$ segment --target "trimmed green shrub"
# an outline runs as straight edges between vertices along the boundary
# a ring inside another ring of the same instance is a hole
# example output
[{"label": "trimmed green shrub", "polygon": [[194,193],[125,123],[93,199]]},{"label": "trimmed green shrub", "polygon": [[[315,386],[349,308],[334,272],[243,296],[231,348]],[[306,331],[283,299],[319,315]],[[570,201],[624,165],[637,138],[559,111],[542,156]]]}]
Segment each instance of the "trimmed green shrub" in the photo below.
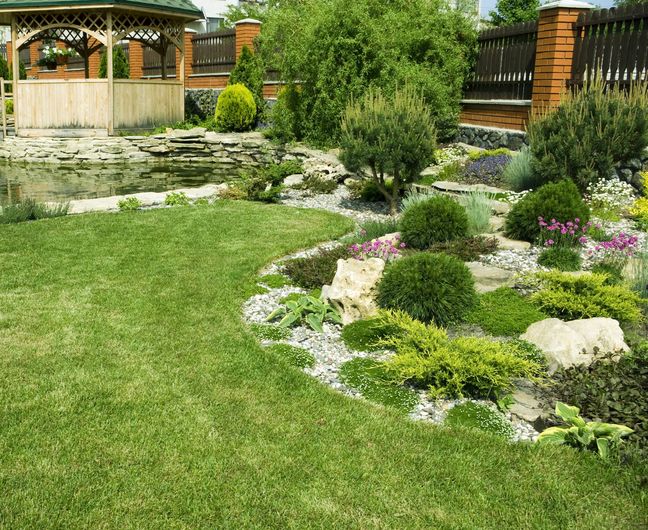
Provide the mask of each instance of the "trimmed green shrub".
[{"label": "trimmed green shrub", "polygon": [[312,256],[304,258],[300,258],[289,260],[284,263],[284,271],[293,281],[297,285],[306,289],[321,289],[323,285],[330,285],[334,277],[337,270],[337,261],[340,259],[349,259],[349,249],[345,246],[340,246],[327,250],[321,250]]},{"label": "trimmed green shrub", "polygon": [[376,351],[380,350],[379,341],[394,333],[399,331],[395,328],[387,326],[381,318],[374,318],[372,319],[356,321],[343,327],[341,337],[345,344],[352,350],[367,352]]},{"label": "trimmed green shrub", "polygon": [[278,2],[278,6],[269,10],[261,37],[261,48],[268,58],[268,66],[279,71],[282,81],[300,84],[305,117],[303,134],[309,142],[322,145],[336,144],[340,133],[340,119],[349,100],[362,97],[371,87],[379,88],[389,95],[407,84],[422,94],[442,137],[451,139],[456,131],[464,81],[470,72],[472,56],[475,52],[476,33],[473,21],[458,10],[448,9],[445,2],[422,0],[394,1],[380,0],[324,0],[315,2]]},{"label": "trimmed green shrub", "polygon": [[533,159],[532,166],[535,174],[551,181],[569,178],[575,182],[581,191],[585,192],[589,184],[603,178],[608,178],[615,164],[635,158],[640,158],[644,148],[648,146],[648,83],[633,84],[628,91],[617,86],[608,89],[603,79],[596,79],[585,84],[581,90],[567,92],[558,107],[531,120],[527,128]]},{"label": "trimmed green shrub", "polygon": [[456,398],[469,397],[484,399],[497,399],[512,389],[514,379],[523,378],[538,380],[542,372],[542,367],[529,358],[527,352],[522,352],[519,345],[514,342],[496,342],[488,339],[465,337],[450,340],[443,329],[417,321],[402,312],[395,312],[384,316],[386,324],[399,328],[399,333],[388,337],[382,341],[383,346],[396,351],[395,355],[384,363],[388,374],[399,381],[428,389],[432,397]]},{"label": "trimmed green shrub", "polygon": [[216,124],[220,131],[229,132],[236,131],[240,132],[250,130],[253,126],[256,118],[257,110],[253,95],[248,88],[241,84],[231,84],[226,87],[218,97],[215,114]]},{"label": "trimmed green shrub", "polygon": [[490,231],[490,220],[492,208],[490,196],[483,192],[475,191],[461,196],[459,199],[460,204],[465,208],[468,220],[468,235],[473,236],[485,233]]},{"label": "trimmed green shrub", "polygon": [[394,382],[392,378],[387,374],[382,364],[372,359],[362,358],[355,358],[343,364],[340,369],[339,375],[343,383],[361,393],[364,398],[370,401],[405,412],[411,412],[419,401],[417,394],[410,389],[404,387]]},{"label": "trimmed green shrub", "polygon": [[287,160],[278,164],[274,163],[269,165],[264,168],[264,172],[272,183],[274,185],[281,184],[285,178],[291,175],[303,173],[303,167],[302,163],[296,160]]},{"label": "trimmed green shrub", "polygon": [[578,219],[582,225],[588,221],[590,217],[589,209],[583,200],[575,184],[569,180],[564,180],[554,183],[546,184],[534,191],[527,194],[513,206],[507,217],[506,224],[506,233],[510,238],[534,242],[540,235],[539,217],[549,220],[554,219],[561,222]]},{"label": "trimmed green shrub", "polygon": [[495,238],[489,238],[481,236],[477,237],[460,239],[442,243],[435,243],[429,249],[430,252],[448,254],[456,257],[465,262],[473,261],[477,261],[480,256],[490,254],[494,252],[498,249],[499,241]]},{"label": "trimmed green shrub", "polygon": [[287,339],[290,335],[290,331],[288,328],[280,327],[276,325],[255,323],[250,325],[250,329],[257,339],[261,341],[267,340],[268,341],[278,341]]},{"label": "trimmed green shrub", "polygon": [[592,420],[625,425],[635,430],[628,438],[628,443],[636,443],[640,449],[648,454],[648,374],[648,353],[643,348],[617,358],[610,354],[605,355],[597,359],[589,366],[579,365],[557,371],[552,377],[552,384],[547,390],[547,398],[548,402],[561,401],[572,403],[580,408],[583,416]]},{"label": "trimmed green shrub", "polygon": [[562,271],[576,271],[580,270],[582,262],[579,251],[578,250],[566,247],[555,246],[545,248],[538,258],[538,264],[545,267]]},{"label": "trimmed green shrub", "polygon": [[444,254],[420,253],[398,259],[388,266],[378,287],[377,302],[381,308],[405,311],[414,318],[427,323],[431,322],[443,326],[459,321],[475,306],[477,299],[472,274],[464,264],[455,257]]},{"label": "trimmed green shrub", "polygon": [[511,288],[502,287],[497,290],[479,295],[478,305],[465,317],[467,322],[479,325],[485,331],[496,336],[507,336],[516,337],[525,332],[530,325],[546,318],[546,315],[539,310],[527,299]]},{"label": "trimmed green shrub", "polygon": [[[113,49],[113,79],[130,79],[130,68],[127,55],[121,46],[115,46]],[[107,78],[107,53],[105,49],[101,53],[98,77],[102,79]]]},{"label": "trimmed green shrub", "polygon": [[[396,215],[398,208],[398,202],[403,184],[416,181],[420,176],[421,171],[433,161],[436,144],[436,129],[431,113],[419,92],[406,85],[403,89],[397,89],[392,97],[385,97],[380,90],[369,90],[359,102],[352,99],[348,104],[342,119],[340,144],[341,148],[340,159],[348,170],[359,173],[366,167],[370,167],[373,180],[389,204],[392,215]],[[392,191],[388,192],[385,183],[388,175],[392,177]]]},{"label": "trimmed green shrub", "polygon": [[528,147],[524,146],[517,155],[514,155],[509,163],[504,169],[502,177],[505,183],[513,190],[517,192],[534,189],[538,187],[543,183],[542,179],[534,173],[532,165],[532,155]]},{"label": "trimmed green shrub", "polygon": [[608,276],[597,274],[584,274],[576,276],[567,273],[555,272],[538,273],[543,286],[541,290],[532,295],[532,299],[542,311],[552,317],[570,320],[599,317],[613,318],[621,322],[638,322],[642,317],[641,305],[643,301],[637,294],[624,285],[608,285]]},{"label": "trimmed green shrub", "polygon": [[419,249],[427,249],[435,243],[444,242],[466,237],[468,230],[468,217],[464,208],[452,199],[446,196],[439,195],[414,205],[409,208],[404,212],[400,223],[401,237],[408,247]]},{"label": "trimmed green shrub", "polygon": [[466,402],[454,406],[448,412],[444,422],[446,426],[473,428],[510,439],[515,435],[515,430],[509,421],[499,412],[491,407],[477,403],[471,402]]},{"label": "trimmed green shrub", "polygon": [[228,85],[242,84],[252,93],[256,107],[256,122],[260,120],[264,112],[265,106],[265,101],[263,97],[264,74],[264,70],[262,62],[259,56],[251,51],[249,47],[244,45],[241,50],[240,54],[235,66],[230,75]]},{"label": "trimmed green shrub", "polygon": [[30,198],[22,200],[4,205],[0,210],[0,224],[10,224],[34,220],[58,217],[67,215],[69,208],[69,203],[51,205],[40,203]]},{"label": "trimmed green shrub", "polygon": [[266,347],[266,349],[279,357],[283,358],[287,363],[298,368],[303,368],[312,367],[315,363],[315,358],[309,351],[302,348],[282,343],[277,343]]}]

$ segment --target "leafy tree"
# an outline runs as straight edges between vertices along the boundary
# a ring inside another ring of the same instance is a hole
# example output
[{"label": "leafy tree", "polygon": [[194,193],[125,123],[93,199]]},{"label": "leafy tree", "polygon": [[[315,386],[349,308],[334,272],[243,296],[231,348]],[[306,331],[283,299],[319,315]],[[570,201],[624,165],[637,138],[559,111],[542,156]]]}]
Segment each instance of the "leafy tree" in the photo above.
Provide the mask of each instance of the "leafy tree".
[{"label": "leafy tree", "polygon": [[[124,50],[120,45],[113,48],[113,79],[128,79],[130,76],[130,69],[127,56]],[[105,49],[102,53],[100,60],[99,73],[99,78],[107,78],[107,54]]]},{"label": "leafy tree", "polygon": [[303,110],[308,119],[303,128],[303,137],[314,144],[329,145],[338,141],[340,136],[340,119],[350,98],[360,98],[369,88],[380,88],[387,97],[408,82],[422,94],[432,113],[441,138],[450,138],[456,133],[463,82],[471,67],[476,41],[474,21],[460,11],[448,9],[446,0],[290,0],[284,0],[275,8],[269,10],[261,37],[261,50],[268,66],[279,71],[283,81],[300,85]]},{"label": "leafy tree", "polygon": [[260,57],[252,52],[247,46],[243,46],[241,52],[234,69],[232,70],[228,84],[242,84],[249,89],[254,98],[257,110],[257,122],[263,113],[265,105],[263,96],[264,74],[264,68]]},{"label": "leafy tree", "polygon": [[648,0],[615,0],[615,5],[618,7],[622,7],[635,5],[639,5],[648,4]]},{"label": "leafy tree", "polygon": [[489,13],[492,23],[497,26],[504,26],[524,22],[532,21],[538,19],[538,8],[540,4],[539,0],[498,0],[496,6],[496,10]]},{"label": "leafy tree", "polygon": [[231,28],[240,20],[248,18],[259,20],[261,22],[265,21],[267,14],[268,8],[277,2],[271,2],[267,5],[262,4],[258,4],[254,2],[242,2],[237,5],[229,5],[225,13],[224,18],[223,26],[227,28]]},{"label": "leafy tree", "polygon": [[[392,98],[386,98],[380,90],[371,90],[358,102],[352,100],[348,105],[342,120],[341,149],[340,159],[350,171],[361,171],[366,167],[370,168],[372,178],[390,205],[392,216],[398,212],[398,200],[403,183],[415,182],[419,177],[422,170],[429,165],[433,158],[436,141],[435,129],[431,111],[417,90],[407,86],[403,89],[397,90]],[[392,190],[388,189],[386,181],[388,175],[392,175]]]}]

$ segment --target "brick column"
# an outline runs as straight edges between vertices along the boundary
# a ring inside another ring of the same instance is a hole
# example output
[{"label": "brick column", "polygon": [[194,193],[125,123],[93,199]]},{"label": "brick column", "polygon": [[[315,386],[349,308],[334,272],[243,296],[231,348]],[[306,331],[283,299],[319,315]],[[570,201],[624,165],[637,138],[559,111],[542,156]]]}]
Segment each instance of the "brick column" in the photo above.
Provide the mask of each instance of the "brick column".
[{"label": "brick column", "polygon": [[129,56],[130,78],[133,79],[141,79],[143,75],[143,44],[139,41],[133,40],[129,40]]},{"label": "brick column", "polygon": [[261,28],[261,22],[254,19],[243,19],[235,23],[236,37],[236,59],[238,60],[243,46],[247,46],[252,51],[254,51],[254,39],[260,34]]},{"label": "brick column", "polygon": [[544,108],[557,105],[571,75],[576,35],[574,28],[574,24],[581,13],[595,9],[592,5],[582,1],[572,0],[557,0],[541,6],[539,10],[539,17],[535,65],[533,83],[532,108],[534,112],[540,111]]}]

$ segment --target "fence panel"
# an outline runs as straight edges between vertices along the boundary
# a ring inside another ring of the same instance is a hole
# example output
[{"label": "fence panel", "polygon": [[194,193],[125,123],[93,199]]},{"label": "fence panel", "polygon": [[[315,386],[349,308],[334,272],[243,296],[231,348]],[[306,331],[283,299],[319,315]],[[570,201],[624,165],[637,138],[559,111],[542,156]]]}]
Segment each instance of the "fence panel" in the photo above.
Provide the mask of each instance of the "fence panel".
[{"label": "fence panel", "polygon": [[533,73],[534,67],[538,26],[537,22],[528,22],[511,26],[483,31],[478,37],[479,51],[473,74],[467,83],[464,98],[469,99],[491,100],[495,99],[504,100],[531,100]]},{"label": "fence panel", "polygon": [[576,41],[570,86],[581,86],[585,80],[599,74],[610,85],[619,85],[625,88],[634,81],[648,79],[648,4],[607,9],[581,14],[575,25]]},{"label": "fence panel", "polygon": [[[162,63],[160,54],[148,46],[143,46],[143,76],[161,76],[162,72]],[[176,46],[170,45],[167,50],[166,60],[167,70],[167,76],[173,76],[176,72]]]},{"label": "fence panel", "polygon": [[201,34],[197,34],[192,37],[192,48],[193,52],[192,67],[193,74],[204,74],[227,73],[233,69],[236,61],[236,32],[232,28],[215,32]]}]

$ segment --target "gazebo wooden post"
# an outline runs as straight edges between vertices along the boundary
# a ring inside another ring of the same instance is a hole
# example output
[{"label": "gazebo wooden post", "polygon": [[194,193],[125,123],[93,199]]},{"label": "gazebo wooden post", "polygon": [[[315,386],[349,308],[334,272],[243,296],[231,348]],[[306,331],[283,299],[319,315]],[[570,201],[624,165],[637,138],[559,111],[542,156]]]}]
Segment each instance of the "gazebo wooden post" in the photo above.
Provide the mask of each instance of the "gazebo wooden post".
[{"label": "gazebo wooden post", "polygon": [[18,84],[20,73],[20,64],[19,51],[17,42],[18,38],[16,19],[15,15],[12,15],[11,20],[11,34],[12,44],[11,48],[12,52],[12,89],[14,108],[14,125],[15,133],[17,136],[19,123],[18,117],[18,109],[20,102],[18,96]]},{"label": "gazebo wooden post", "polygon": [[168,46],[168,42],[166,38],[162,36],[160,39],[160,47],[159,52],[161,56],[161,79],[166,80],[167,78],[167,60]]},{"label": "gazebo wooden post", "polygon": [[114,132],[114,94],[113,71],[113,26],[112,13],[108,11],[106,20],[107,26],[106,44],[107,62],[108,103],[108,118],[107,123],[108,135],[112,135]]},{"label": "gazebo wooden post", "polygon": [[182,116],[185,117],[185,99],[184,95],[185,85],[185,44],[184,33],[180,40],[180,44],[179,51],[180,55],[179,66],[180,71],[179,74],[176,70],[176,78],[182,82],[183,94],[181,106],[182,110]]}]

